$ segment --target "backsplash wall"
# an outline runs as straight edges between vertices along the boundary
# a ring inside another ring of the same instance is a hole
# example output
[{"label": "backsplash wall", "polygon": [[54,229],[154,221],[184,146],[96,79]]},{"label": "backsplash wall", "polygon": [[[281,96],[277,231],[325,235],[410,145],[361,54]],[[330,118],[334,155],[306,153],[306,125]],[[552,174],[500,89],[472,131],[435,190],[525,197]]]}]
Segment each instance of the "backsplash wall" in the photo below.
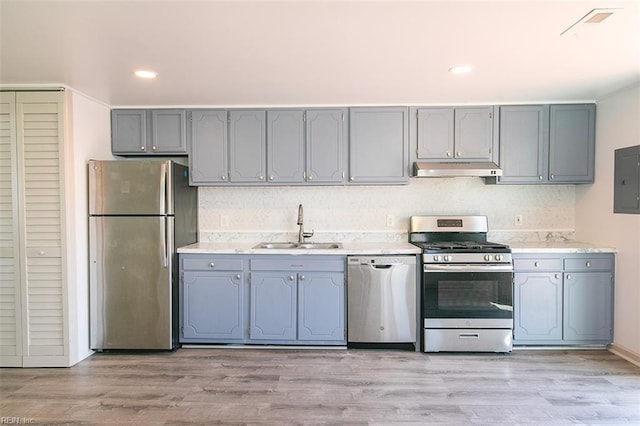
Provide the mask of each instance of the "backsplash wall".
[{"label": "backsplash wall", "polygon": [[[299,203],[304,205],[304,230],[315,230],[314,241],[406,241],[410,215],[479,214],[488,216],[491,239],[498,241],[540,241],[572,238],[575,224],[575,187],[571,185],[485,185],[480,178],[413,178],[409,185],[397,186],[246,187],[199,187],[199,241],[288,241],[297,238],[297,210]],[[515,225],[515,214],[523,215],[523,223],[519,226]]]}]

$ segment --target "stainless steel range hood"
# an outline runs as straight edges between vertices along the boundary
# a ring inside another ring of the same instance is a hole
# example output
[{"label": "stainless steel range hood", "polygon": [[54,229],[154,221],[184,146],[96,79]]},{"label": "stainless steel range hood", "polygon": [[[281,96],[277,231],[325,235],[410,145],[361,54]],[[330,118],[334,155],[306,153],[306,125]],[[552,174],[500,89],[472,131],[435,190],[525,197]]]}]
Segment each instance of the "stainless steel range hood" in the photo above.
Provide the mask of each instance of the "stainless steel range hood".
[{"label": "stainless steel range hood", "polygon": [[491,177],[502,176],[502,171],[497,164],[490,162],[414,162],[413,177]]}]

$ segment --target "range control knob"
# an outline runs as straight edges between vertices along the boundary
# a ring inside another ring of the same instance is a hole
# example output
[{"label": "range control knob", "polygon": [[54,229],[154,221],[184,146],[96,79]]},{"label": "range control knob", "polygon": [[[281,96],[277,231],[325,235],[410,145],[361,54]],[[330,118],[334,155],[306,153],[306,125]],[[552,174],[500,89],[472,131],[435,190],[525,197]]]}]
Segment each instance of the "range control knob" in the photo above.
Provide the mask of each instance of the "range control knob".
[{"label": "range control knob", "polygon": [[440,262],[441,260],[441,256],[439,255],[435,255],[434,254],[433,259],[436,262]]},{"label": "range control knob", "polygon": [[492,260],[492,256],[490,254],[486,254],[484,257],[485,262],[486,261],[490,261]]},{"label": "range control knob", "polygon": [[451,261],[451,256],[449,255],[445,255],[444,257],[444,261],[447,262]]},{"label": "range control knob", "polygon": [[495,257],[496,262],[497,261],[501,261],[503,260],[503,256],[499,254],[498,253]]}]

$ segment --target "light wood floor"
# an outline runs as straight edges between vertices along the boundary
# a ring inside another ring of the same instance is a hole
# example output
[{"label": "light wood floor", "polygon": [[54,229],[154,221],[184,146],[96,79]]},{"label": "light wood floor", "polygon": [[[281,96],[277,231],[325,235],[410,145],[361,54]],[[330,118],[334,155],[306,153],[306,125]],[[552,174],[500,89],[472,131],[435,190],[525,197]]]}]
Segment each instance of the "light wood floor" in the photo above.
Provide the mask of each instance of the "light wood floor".
[{"label": "light wood floor", "polygon": [[606,351],[515,351],[511,354],[431,354],[389,350],[182,349],[172,353],[99,353],[71,368],[47,369],[0,369],[0,424],[7,423],[7,417],[34,424],[288,424],[524,424],[640,424],[640,368]]}]

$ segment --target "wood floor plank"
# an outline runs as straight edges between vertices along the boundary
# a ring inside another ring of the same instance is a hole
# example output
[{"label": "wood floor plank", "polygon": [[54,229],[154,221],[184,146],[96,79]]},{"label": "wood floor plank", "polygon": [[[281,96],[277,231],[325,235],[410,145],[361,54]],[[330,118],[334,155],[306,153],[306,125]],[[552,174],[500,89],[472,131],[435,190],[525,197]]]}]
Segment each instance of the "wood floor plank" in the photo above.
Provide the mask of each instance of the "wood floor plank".
[{"label": "wood floor plank", "polygon": [[113,352],[98,353],[72,368],[0,369],[0,414],[2,418],[30,419],[35,424],[120,424],[124,425],[239,424],[273,425],[306,424],[382,425],[467,424],[640,424],[640,368],[604,350],[519,350],[509,354],[427,354],[408,351],[372,350],[221,349],[212,348],[184,348],[174,352],[123,353]]}]

